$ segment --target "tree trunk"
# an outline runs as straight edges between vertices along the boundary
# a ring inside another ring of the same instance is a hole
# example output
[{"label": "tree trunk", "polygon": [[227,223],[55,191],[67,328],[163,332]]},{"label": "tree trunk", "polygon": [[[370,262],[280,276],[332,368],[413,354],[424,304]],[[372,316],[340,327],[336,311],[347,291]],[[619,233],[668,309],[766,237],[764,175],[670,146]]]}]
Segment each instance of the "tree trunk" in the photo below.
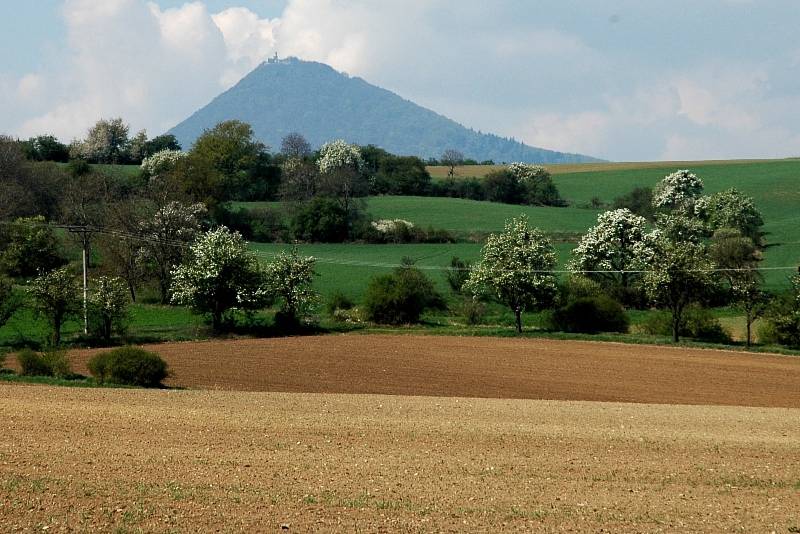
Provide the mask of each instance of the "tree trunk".
[{"label": "tree trunk", "polygon": [[521,310],[521,309],[517,308],[515,309],[516,327],[517,333],[521,334],[522,332]]},{"label": "tree trunk", "polygon": [[163,278],[159,280],[159,284],[161,300],[161,305],[165,305],[169,304],[169,287],[166,279]]},{"label": "tree trunk", "polygon": [[53,347],[58,347],[60,344],[61,336],[62,318],[58,315],[53,318],[53,324],[52,341]]},{"label": "tree trunk", "polygon": [[753,321],[752,316],[748,311],[746,318],[746,347],[750,348],[751,346],[751,329],[752,323]]},{"label": "tree trunk", "polygon": [[680,327],[681,319],[681,311],[676,309],[672,310],[672,324],[673,342],[675,343],[679,342]]},{"label": "tree trunk", "polygon": [[136,304],[136,292],[134,284],[132,282],[128,281],[128,285],[131,298],[132,302]]}]

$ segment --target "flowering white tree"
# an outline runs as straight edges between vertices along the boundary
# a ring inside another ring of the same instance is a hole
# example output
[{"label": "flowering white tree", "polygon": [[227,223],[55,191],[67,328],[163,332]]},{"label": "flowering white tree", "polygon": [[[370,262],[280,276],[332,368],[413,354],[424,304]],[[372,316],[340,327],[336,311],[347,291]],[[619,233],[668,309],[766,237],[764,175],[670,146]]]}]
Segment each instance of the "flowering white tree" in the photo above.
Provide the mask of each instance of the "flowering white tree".
[{"label": "flowering white tree", "polygon": [[95,287],[89,301],[93,312],[99,320],[99,333],[107,342],[115,329],[120,330],[122,326],[122,322],[127,316],[127,310],[129,301],[127,284],[119,277],[100,276],[95,282]]},{"label": "flowering white tree", "polygon": [[706,248],[703,244],[689,241],[675,241],[657,229],[646,236],[636,248],[639,268],[645,271],[642,277],[642,285],[647,295],[656,306],[671,311],[673,340],[679,341],[680,331],[684,321],[684,311],[691,303],[701,301],[715,285],[713,274],[714,265],[708,256]]},{"label": "flowering white tree", "polygon": [[120,117],[109,120],[102,119],[89,129],[86,140],[75,143],[71,150],[70,156],[83,158],[98,163],[119,163],[126,154],[129,141],[129,127]]},{"label": "flowering white tree", "polygon": [[696,175],[688,170],[679,170],[666,176],[655,188],[653,196],[653,206],[658,209],[667,210],[673,210],[681,211],[687,214],[691,214],[696,200],[700,197],[703,191],[703,182]]},{"label": "flowering white tree", "polygon": [[235,309],[247,310],[260,309],[269,302],[269,292],[265,285],[265,276],[257,258],[247,247],[247,243],[240,234],[223,227],[201,234],[192,245],[189,254],[184,263],[176,268],[172,273],[172,303],[189,306],[197,313],[211,315],[213,331],[220,332],[226,314]]},{"label": "flowering white tree", "polygon": [[586,233],[573,251],[573,259],[568,265],[568,269],[576,273],[582,273],[595,280],[604,280],[617,285],[626,290],[631,286],[634,274],[626,271],[633,270],[637,251],[637,245],[642,242],[646,233],[646,220],[642,217],[634,214],[626,208],[603,212],[599,215],[597,224]]},{"label": "flowering white tree", "polygon": [[206,212],[205,206],[200,203],[189,205],[174,201],[161,208],[152,216],[141,223],[140,231],[144,238],[142,252],[143,257],[158,280],[162,304],[168,303],[173,269],[182,261],[186,249],[200,231],[201,221]]},{"label": "flowering white tree", "polygon": [[270,294],[273,298],[279,301],[282,313],[291,322],[298,322],[310,316],[319,297],[312,287],[315,271],[315,259],[311,257],[301,257],[295,247],[290,253],[283,252],[278,255],[277,259],[266,266],[265,273],[266,284]]},{"label": "flowering white tree", "polygon": [[552,244],[538,229],[530,227],[526,215],[506,221],[504,233],[490,235],[482,251],[482,260],[472,270],[464,288],[476,296],[487,295],[510,307],[515,315],[517,332],[522,332],[521,313],[526,310],[545,307],[553,301],[557,288],[556,277],[552,271],[556,264],[556,257]]},{"label": "flowering white tree", "polygon": [[177,164],[188,157],[187,153],[177,150],[164,149],[146,158],[142,161],[141,168],[144,174],[151,178],[174,169]]},{"label": "flowering white tree", "polygon": [[350,144],[343,140],[335,140],[322,146],[317,164],[320,172],[318,192],[339,199],[344,209],[349,212],[351,198],[365,195],[368,190],[368,183],[363,174],[365,164],[360,149],[357,145]]}]

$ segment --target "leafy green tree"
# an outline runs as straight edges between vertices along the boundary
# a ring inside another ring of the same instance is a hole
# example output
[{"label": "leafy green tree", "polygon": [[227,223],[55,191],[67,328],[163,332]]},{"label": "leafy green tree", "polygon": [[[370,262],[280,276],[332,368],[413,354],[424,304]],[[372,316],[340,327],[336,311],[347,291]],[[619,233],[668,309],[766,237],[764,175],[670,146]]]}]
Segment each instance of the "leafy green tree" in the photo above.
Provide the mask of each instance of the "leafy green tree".
[{"label": "leafy green tree", "polygon": [[769,326],[771,341],[793,347],[800,347],[800,274],[791,278],[791,290],[775,299],[765,315]]},{"label": "leafy green tree", "polygon": [[98,322],[98,332],[105,341],[109,341],[115,331],[120,332],[128,315],[128,307],[129,301],[128,290],[125,283],[121,278],[101,276],[95,281],[94,288],[89,300],[92,312]]},{"label": "leafy green tree", "polygon": [[488,295],[511,308],[515,315],[517,332],[522,333],[522,312],[529,309],[543,308],[552,304],[557,292],[557,280],[553,273],[556,263],[556,256],[552,244],[538,229],[530,227],[526,215],[506,221],[504,233],[490,235],[483,249],[481,262],[473,268],[465,288],[476,296]]},{"label": "leafy green tree", "polygon": [[271,297],[279,303],[282,320],[290,324],[295,325],[310,318],[320,297],[312,288],[315,273],[315,259],[311,257],[301,257],[294,247],[289,253],[281,252],[276,259],[268,264],[265,269],[265,278],[266,286]]},{"label": "leafy green tree", "polygon": [[[217,173],[216,181],[212,180],[211,189],[205,193],[219,202],[236,198],[241,188],[246,185],[249,170],[255,166],[261,154],[266,152],[266,147],[255,139],[252,127],[248,124],[235,119],[218,123],[214,128],[207,130],[198,138],[189,154],[192,168],[210,168]],[[203,196],[197,200],[206,200]]]},{"label": "leafy green tree", "polygon": [[65,267],[42,274],[35,279],[28,288],[37,315],[45,317],[49,323],[51,332],[50,341],[53,346],[58,346],[61,341],[61,331],[66,318],[77,315],[81,309],[80,291],[73,274]]},{"label": "leafy green tree", "polygon": [[291,225],[293,234],[296,239],[307,242],[339,243],[347,240],[350,230],[350,214],[338,202],[333,199],[322,197],[318,197],[299,206],[292,219]]},{"label": "leafy green tree", "polygon": [[709,225],[711,230],[717,230],[727,228],[737,229],[742,235],[752,240],[757,245],[761,239],[761,229],[763,221],[760,211],[756,208],[752,198],[739,192],[734,187],[725,191],[702,197],[696,201],[695,212]]},{"label": "leafy green tree", "polygon": [[12,224],[0,227],[0,269],[9,276],[28,278],[44,271],[49,271],[65,264],[66,260],[61,253],[59,242],[52,228],[45,223],[44,217],[39,216],[28,218],[19,218]]},{"label": "leafy green tree", "polygon": [[492,202],[497,202],[511,204],[522,204],[525,202],[526,190],[524,186],[520,181],[517,176],[508,169],[502,169],[489,173],[484,179],[484,185],[485,199]]},{"label": "leafy green tree", "polygon": [[181,146],[174,135],[170,134],[165,134],[156,137],[148,141],[145,146],[145,157],[148,157],[165,150],[178,151],[182,150]]},{"label": "leafy green tree", "polygon": [[642,285],[647,295],[656,306],[668,310],[671,314],[672,331],[673,341],[678,342],[684,322],[684,312],[689,305],[704,300],[716,285],[713,275],[714,265],[708,256],[706,248],[703,244],[690,241],[677,241],[665,236],[657,230],[639,245],[637,254],[641,268],[646,271],[642,277]]},{"label": "leafy green tree", "polygon": [[[15,293],[11,280],[4,277],[0,276],[0,328],[7,323],[21,305],[21,302]],[[2,367],[2,362],[0,362],[0,367]]]},{"label": "leafy green tree", "polygon": [[549,172],[542,166],[523,163],[513,163],[508,166],[508,171],[514,176],[525,191],[523,202],[530,205],[563,206],[567,204],[561,197],[555,185]]},{"label": "leafy green tree", "polygon": [[446,278],[449,286],[454,293],[461,294],[464,288],[464,285],[469,278],[471,267],[471,263],[467,261],[463,260],[456,256],[453,256],[450,261],[450,265],[446,271]]},{"label": "leafy green tree", "polygon": [[420,270],[414,266],[412,261],[404,259],[403,265],[395,269],[393,273],[375,277],[370,282],[365,293],[364,310],[367,319],[380,324],[407,324],[418,323],[423,313],[430,309],[445,309],[445,303],[443,298],[436,289],[431,280]]},{"label": "leafy green tree", "polygon": [[247,244],[240,234],[232,232],[223,226],[200,235],[192,245],[188,256],[183,263],[172,272],[172,303],[189,306],[197,313],[210,315],[214,332],[220,332],[226,315],[235,309],[252,310],[263,308],[269,300],[269,292],[265,285],[265,276],[256,256],[248,249]]},{"label": "leafy green tree", "polygon": [[643,217],[649,221],[655,220],[655,210],[653,206],[653,192],[652,188],[646,187],[636,187],[628,193],[615,198],[612,203],[612,209],[628,209],[636,215]]},{"label": "leafy green tree", "polygon": [[761,288],[763,277],[758,270],[758,264],[761,260],[761,254],[751,238],[743,235],[738,229],[724,228],[714,232],[709,249],[709,253],[716,266],[720,269],[723,277],[729,286],[734,305],[744,312],[746,323],[746,343],[749,348],[752,342],[752,323],[766,311],[768,300],[767,296]]},{"label": "leafy green tree", "polygon": [[63,163],[69,161],[69,150],[68,146],[60,142],[55,136],[49,135],[44,135],[31,138],[23,144],[27,159],[38,161],[49,161]]}]

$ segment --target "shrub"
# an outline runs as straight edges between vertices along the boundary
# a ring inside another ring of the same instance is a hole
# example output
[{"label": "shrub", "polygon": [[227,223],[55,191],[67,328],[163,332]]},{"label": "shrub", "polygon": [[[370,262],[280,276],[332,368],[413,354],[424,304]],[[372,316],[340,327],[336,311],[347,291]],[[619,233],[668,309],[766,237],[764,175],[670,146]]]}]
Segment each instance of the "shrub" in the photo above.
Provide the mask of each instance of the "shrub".
[{"label": "shrub", "polygon": [[45,362],[41,355],[29,349],[24,349],[17,354],[17,360],[21,369],[20,374],[23,376],[51,376],[51,371]]},{"label": "shrub", "polygon": [[42,354],[37,353],[29,349],[24,349],[17,354],[17,359],[21,369],[21,375],[26,376],[46,376],[60,378],[69,378],[72,374],[70,363],[65,353],[61,351],[53,351]]},{"label": "shrub", "polygon": [[550,317],[551,329],[577,333],[620,332],[628,332],[629,320],[622,306],[617,302],[606,296],[595,296],[593,297],[583,297],[572,301],[555,311]]},{"label": "shrub", "polygon": [[147,387],[158,387],[168,375],[168,367],[166,362],[156,354],[137,347],[120,347],[111,351],[98,354],[89,361],[88,366],[90,373],[101,383],[108,382],[117,384]]},{"label": "shrub", "polygon": [[324,197],[317,197],[302,205],[292,220],[292,232],[295,238],[307,242],[315,242],[334,243],[346,241],[350,233],[350,226],[351,220],[354,215],[349,213],[340,203],[333,199]]},{"label": "shrub", "polygon": [[66,353],[62,351],[48,351],[41,356],[44,363],[50,371],[50,376],[63,379],[69,378],[73,375],[70,363]]},{"label": "shrub", "polygon": [[[696,306],[692,306],[685,311],[679,333],[682,336],[704,341],[716,343],[731,343],[732,339],[729,334],[709,310]],[[665,311],[652,312],[647,319],[638,327],[642,332],[651,335],[672,336],[672,322],[670,313]]]},{"label": "shrub", "polygon": [[441,309],[445,307],[444,300],[434,286],[431,280],[420,271],[408,263],[397,269],[393,273],[373,278],[366,290],[364,310],[367,319],[380,324],[403,324],[418,323],[423,312],[429,309]]},{"label": "shrub", "polygon": [[783,295],[775,299],[766,315],[765,324],[759,330],[759,337],[762,343],[775,343],[792,347],[800,347],[800,298],[794,295]]},{"label": "shrub", "polygon": [[338,310],[351,310],[354,306],[353,301],[341,291],[337,290],[328,298],[326,309],[329,315],[333,315]]},{"label": "shrub", "polygon": [[461,306],[461,312],[466,324],[472,326],[482,324],[486,314],[486,305],[479,300],[472,298],[465,298]]},{"label": "shrub", "polygon": [[446,277],[448,284],[453,292],[459,294],[461,293],[464,285],[469,278],[471,263],[463,260],[456,256],[451,257],[450,265],[446,271]]}]

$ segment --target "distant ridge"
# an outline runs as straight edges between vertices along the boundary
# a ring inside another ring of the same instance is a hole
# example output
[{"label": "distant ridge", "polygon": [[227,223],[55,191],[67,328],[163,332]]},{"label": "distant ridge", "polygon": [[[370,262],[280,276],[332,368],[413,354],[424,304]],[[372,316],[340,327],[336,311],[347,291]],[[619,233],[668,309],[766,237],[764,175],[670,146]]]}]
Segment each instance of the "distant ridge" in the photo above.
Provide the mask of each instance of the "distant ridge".
[{"label": "distant ridge", "polygon": [[274,149],[279,148],[282,137],[292,132],[300,132],[316,148],[328,141],[339,138],[362,145],[373,144],[395,154],[438,158],[444,150],[452,148],[477,161],[548,163],[581,163],[602,161],[592,157],[537,148],[509,139],[468,129],[454,121],[356,77],[349,77],[324,64],[291,58],[263,63],[238,83],[168,132],[175,135],[185,149],[189,149],[203,131],[225,120],[238,119],[252,124],[257,138]]}]

